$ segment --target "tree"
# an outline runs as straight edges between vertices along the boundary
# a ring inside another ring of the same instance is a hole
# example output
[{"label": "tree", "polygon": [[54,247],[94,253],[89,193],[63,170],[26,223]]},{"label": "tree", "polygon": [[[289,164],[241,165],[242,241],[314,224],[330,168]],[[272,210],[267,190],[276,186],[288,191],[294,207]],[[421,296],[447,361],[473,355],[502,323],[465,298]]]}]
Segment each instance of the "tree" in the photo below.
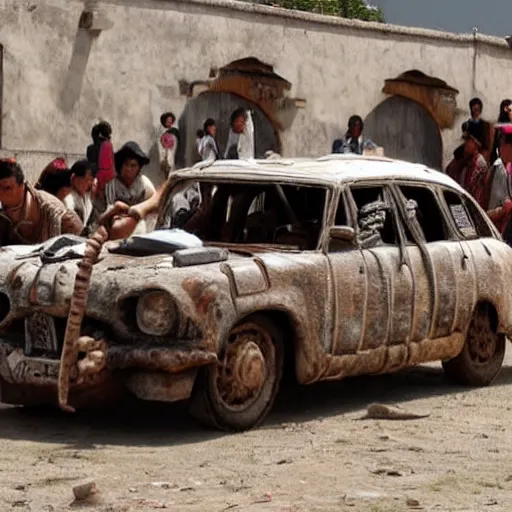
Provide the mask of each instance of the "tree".
[{"label": "tree", "polygon": [[367,21],[385,22],[382,11],[378,8],[369,4],[364,0],[275,0],[271,2],[284,8],[300,10],[319,13],[328,15],[339,16],[354,19],[359,19]]}]

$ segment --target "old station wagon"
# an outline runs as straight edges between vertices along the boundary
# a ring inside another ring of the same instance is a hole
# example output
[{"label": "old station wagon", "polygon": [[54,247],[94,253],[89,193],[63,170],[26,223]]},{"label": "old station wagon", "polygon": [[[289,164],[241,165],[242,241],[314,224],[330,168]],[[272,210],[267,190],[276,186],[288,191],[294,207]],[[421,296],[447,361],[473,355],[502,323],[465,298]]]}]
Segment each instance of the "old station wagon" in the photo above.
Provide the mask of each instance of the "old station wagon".
[{"label": "old station wagon", "polygon": [[158,224],[163,229],[119,243],[108,242],[102,248],[88,285],[88,300],[83,299],[83,317],[77,321],[80,335],[70,360],[62,349],[81,255],[51,258],[25,248],[3,248],[0,253],[0,372],[3,402],[14,404],[55,403],[58,395],[62,406],[88,406],[123,389],[142,399],[170,402],[189,399],[192,413],[205,423],[227,429],[249,429],[263,420],[272,405],[286,364],[291,366],[300,384],[394,371],[429,361],[441,360],[449,378],[472,386],[490,385],[502,367],[506,336],[512,334],[510,292],[512,253],[476,202],[448,177],[423,166],[381,158],[334,155],[318,159],[218,162],[207,168],[197,167],[174,173],[161,202]]}]

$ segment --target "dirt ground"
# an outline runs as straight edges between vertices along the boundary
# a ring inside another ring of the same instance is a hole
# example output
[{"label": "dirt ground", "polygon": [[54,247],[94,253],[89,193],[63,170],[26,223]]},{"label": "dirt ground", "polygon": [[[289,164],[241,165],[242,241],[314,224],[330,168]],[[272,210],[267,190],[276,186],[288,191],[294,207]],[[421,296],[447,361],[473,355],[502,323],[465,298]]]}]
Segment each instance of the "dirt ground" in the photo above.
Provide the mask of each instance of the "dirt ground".
[{"label": "dirt ground", "polygon": [[[0,410],[0,511],[37,511],[94,510],[105,512],[169,510],[174,511],[341,511],[398,512],[408,510],[465,511],[511,511],[512,490],[512,434],[511,423],[512,348],[509,344],[507,362],[497,382],[491,388],[467,390],[446,383],[440,365],[426,366],[391,376],[356,379],[301,388],[292,387],[281,392],[272,414],[261,428],[235,436],[202,429],[187,416],[184,406],[139,405],[103,414],[84,413],[70,417],[54,411],[39,411],[5,407]],[[410,411],[430,413],[430,417],[411,421],[359,420],[371,402],[395,403]],[[72,504],[72,486],[94,479],[100,492],[92,504]]]}]

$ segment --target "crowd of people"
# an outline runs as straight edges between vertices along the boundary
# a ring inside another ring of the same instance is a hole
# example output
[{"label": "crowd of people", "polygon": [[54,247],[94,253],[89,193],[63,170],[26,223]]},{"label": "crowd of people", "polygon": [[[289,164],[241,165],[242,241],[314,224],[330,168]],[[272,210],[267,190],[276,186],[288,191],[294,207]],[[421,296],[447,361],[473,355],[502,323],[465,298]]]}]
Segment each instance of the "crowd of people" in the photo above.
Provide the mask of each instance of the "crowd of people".
[{"label": "crowd of people", "polygon": [[[100,225],[109,222],[111,238],[120,238],[153,230],[156,219],[155,213],[162,193],[142,171],[151,161],[136,141],[127,142],[115,151],[112,142],[112,126],[103,120],[94,126],[91,133],[92,142],[85,151],[85,158],[78,160],[69,168],[65,158],[56,158],[44,169],[34,187],[28,183],[18,163],[13,159],[0,159],[0,245],[37,244],[61,234],[89,235]],[[497,124],[493,125],[482,118],[483,102],[475,97],[470,103],[470,117],[462,126],[462,143],[455,151],[446,172],[470,193],[487,212],[508,242],[512,244],[512,100],[503,100]],[[254,124],[251,111],[241,108],[233,112],[230,119],[230,130],[223,154],[219,150],[216,121],[210,118],[205,120],[202,129],[197,131],[196,147],[197,159],[208,163],[220,159],[255,159]],[[175,168],[175,156],[180,143],[180,133],[173,113],[167,112],[161,115],[161,129],[158,137],[159,167],[166,178]],[[364,123],[359,115],[350,116],[346,137],[333,141],[332,152],[361,154],[374,151],[378,146],[363,135]],[[180,198],[184,203],[199,200],[202,192],[199,188],[193,198]],[[270,159],[277,154],[267,154]]]},{"label": "crowd of people", "polygon": [[470,118],[462,124],[462,144],[456,148],[453,154],[453,158],[446,168],[446,173],[472,195],[479,204],[488,214],[500,231],[509,245],[512,245],[512,225],[511,221],[512,207],[512,100],[506,99],[501,102],[499,116],[495,125],[483,119],[483,102],[478,98],[474,98],[469,102]]},{"label": "crowd of people", "polygon": [[[91,132],[92,142],[85,151],[85,158],[78,160],[69,168],[65,158],[55,158],[43,171],[34,187],[26,181],[23,171],[15,159],[0,159],[0,246],[41,243],[53,237],[63,234],[88,236],[101,224],[111,222],[111,236],[118,238],[153,230],[156,219],[155,212],[161,192],[156,190],[150,179],[142,171],[150,162],[150,158],[135,141],[128,142],[115,152],[112,142],[112,127],[108,122],[102,121],[94,126]],[[216,139],[216,121],[210,118],[205,121],[202,130],[198,132],[197,159],[211,162],[217,159],[251,159],[255,158],[254,127],[251,111],[241,108],[234,111],[230,119],[230,130],[224,154],[220,155]],[[175,156],[180,143],[180,135],[174,114],[166,111],[161,117],[161,129],[157,143],[159,151],[159,167],[166,178],[175,168]]]}]

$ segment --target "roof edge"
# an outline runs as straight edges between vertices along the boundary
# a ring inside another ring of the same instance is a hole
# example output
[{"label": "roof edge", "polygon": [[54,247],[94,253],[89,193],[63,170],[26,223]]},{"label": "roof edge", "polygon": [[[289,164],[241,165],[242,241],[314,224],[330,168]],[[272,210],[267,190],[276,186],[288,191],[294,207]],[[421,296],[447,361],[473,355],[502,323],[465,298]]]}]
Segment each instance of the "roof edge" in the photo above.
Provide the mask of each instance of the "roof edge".
[{"label": "roof edge", "polygon": [[[322,25],[366,31],[371,31],[383,34],[391,34],[430,39],[440,41],[447,41],[459,43],[473,43],[475,39],[479,42],[505,49],[510,48],[505,40],[498,37],[480,34],[460,34],[420,28],[342,18],[276,7],[268,6],[235,0],[156,0],[156,3],[171,3],[191,5],[213,8],[223,8],[241,12],[265,15],[286,20],[295,20]],[[123,3],[118,0],[114,3]]]}]

